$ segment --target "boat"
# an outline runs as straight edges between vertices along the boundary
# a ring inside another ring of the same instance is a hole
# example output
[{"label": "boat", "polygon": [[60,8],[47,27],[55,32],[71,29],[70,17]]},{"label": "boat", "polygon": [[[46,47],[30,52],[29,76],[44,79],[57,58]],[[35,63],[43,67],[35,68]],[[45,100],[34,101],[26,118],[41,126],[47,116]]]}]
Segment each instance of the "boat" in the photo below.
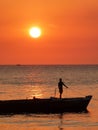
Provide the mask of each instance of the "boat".
[{"label": "boat", "polygon": [[82,112],[87,110],[87,107],[92,97],[92,95],[87,95],[89,96],[81,97],[65,98],[59,99],[61,98],[50,97],[52,98],[47,98],[43,99],[39,98],[28,99],[6,100],[0,100],[0,114],[14,114],[31,113],[57,113],[74,112]]}]

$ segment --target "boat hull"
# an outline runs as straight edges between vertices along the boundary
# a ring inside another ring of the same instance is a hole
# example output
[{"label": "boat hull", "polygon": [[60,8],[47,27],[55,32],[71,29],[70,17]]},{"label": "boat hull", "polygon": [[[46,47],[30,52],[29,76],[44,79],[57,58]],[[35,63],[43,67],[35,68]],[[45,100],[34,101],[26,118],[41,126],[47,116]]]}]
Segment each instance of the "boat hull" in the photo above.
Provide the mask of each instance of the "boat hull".
[{"label": "boat hull", "polygon": [[32,99],[28,99],[12,100],[6,100],[0,101],[0,114],[12,114],[10,113],[14,114],[31,113],[56,113],[73,112],[81,112],[87,110],[87,107],[92,97],[91,95],[84,97],[70,98],[66,98],[60,99],[56,98],[44,99],[35,99],[37,98]]}]

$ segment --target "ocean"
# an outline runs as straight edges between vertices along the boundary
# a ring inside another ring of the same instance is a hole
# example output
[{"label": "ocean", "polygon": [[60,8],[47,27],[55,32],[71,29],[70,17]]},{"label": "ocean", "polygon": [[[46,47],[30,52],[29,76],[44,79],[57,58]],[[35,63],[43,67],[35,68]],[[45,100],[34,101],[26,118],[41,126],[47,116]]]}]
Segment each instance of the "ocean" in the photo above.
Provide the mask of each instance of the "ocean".
[{"label": "ocean", "polygon": [[74,113],[52,114],[28,114],[4,115],[0,115],[0,129],[5,130],[51,130],[98,130],[98,65],[0,65],[0,100],[17,99],[32,99],[35,95],[35,97],[42,98],[59,97],[58,87],[57,85],[60,77],[61,78],[62,78],[64,83],[68,86],[68,90],[64,87],[63,97],[76,97],[80,96],[93,95],[93,97],[91,101],[88,106],[88,111],[86,114],[85,112],[79,113]]}]

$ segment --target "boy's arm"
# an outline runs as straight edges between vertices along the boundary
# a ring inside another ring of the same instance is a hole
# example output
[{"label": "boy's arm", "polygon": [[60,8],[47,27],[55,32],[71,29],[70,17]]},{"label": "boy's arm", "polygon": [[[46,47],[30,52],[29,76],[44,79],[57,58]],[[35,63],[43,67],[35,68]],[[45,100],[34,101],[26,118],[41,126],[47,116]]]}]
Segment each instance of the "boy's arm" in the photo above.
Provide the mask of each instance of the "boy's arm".
[{"label": "boy's arm", "polygon": [[67,88],[69,87],[63,83],[63,85]]}]

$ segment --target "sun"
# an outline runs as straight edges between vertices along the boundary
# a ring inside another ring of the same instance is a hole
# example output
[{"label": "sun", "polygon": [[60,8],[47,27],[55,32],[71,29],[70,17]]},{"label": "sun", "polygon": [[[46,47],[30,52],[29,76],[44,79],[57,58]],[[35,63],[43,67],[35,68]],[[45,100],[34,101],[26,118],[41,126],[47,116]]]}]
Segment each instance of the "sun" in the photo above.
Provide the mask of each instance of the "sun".
[{"label": "sun", "polygon": [[30,36],[34,38],[39,38],[41,35],[41,29],[38,27],[32,27],[29,31]]}]

